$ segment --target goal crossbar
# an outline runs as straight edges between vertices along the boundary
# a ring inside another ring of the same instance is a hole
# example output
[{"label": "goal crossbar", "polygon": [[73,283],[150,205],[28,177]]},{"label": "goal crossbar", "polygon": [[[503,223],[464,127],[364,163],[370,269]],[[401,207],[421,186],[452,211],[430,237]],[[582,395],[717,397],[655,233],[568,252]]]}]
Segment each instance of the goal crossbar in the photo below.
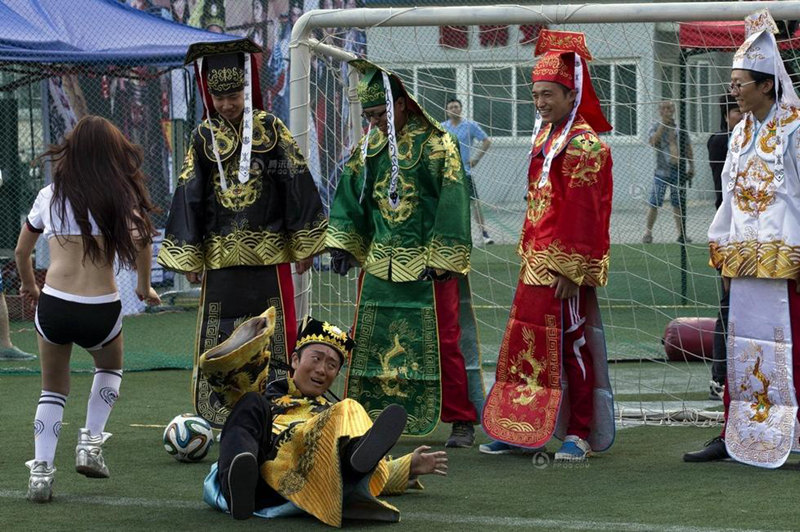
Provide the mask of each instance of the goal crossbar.
[{"label": "goal crossbar", "polygon": [[302,152],[308,154],[308,122],[310,99],[310,58],[312,50],[344,60],[355,58],[345,51],[311,40],[311,31],[316,28],[334,27],[341,28],[382,26],[387,27],[415,26],[533,24],[539,23],[552,24],[635,22],[678,22],[740,20],[752,12],[767,8],[775,20],[792,20],[800,18],[800,1],[793,1],[668,3],[597,4],[467,6],[391,8],[363,8],[343,10],[314,10],[304,13],[293,26],[290,47],[290,129]]}]

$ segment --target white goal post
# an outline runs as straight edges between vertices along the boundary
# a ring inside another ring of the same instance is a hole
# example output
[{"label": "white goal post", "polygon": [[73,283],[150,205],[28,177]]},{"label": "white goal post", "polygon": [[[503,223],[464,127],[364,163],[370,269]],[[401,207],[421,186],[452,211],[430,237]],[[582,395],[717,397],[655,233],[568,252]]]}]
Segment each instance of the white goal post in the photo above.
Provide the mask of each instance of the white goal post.
[{"label": "white goal post", "polygon": [[[439,120],[445,120],[444,106],[452,98],[463,99],[465,116],[479,123],[492,138],[491,148],[472,174],[494,245],[473,225],[472,287],[483,359],[490,362],[497,356],[519,270],[515,249],[524,213],[524,195],[533,110],[529,88],[534,46],[521,40],[523,24],[585,32],[594,60],[589,66],[596,92],[615,130],[604,137],[610,146],[614,164],[614,200],[611,223],[612,252],[608,287],[598,291],[608,344],[618,419],[663,423],[681,422],[702,425],[721,421],[720,403],[708,400],[711,361],[693,362],[666,358],[661,334],[674,318],[713,320],[720,306],[719,279],[708,263],[706,232],[716,206],[705,141],[717,130],[721,117],[719,99],[727,93],[731,60],[744,32],[726,34],[725,46],[683,42],[680,29],[687,25],[743,21],[748,14],[767,8],[776,21],[800,21],[800,1],[744,2],[596,3],[577,5],[532,5],[375,8],[306,11],[294,25],[290,46],[289,128],[321,185],[324,202],[330,202],[347,151],[363,134],[360,104],[356,95],[357,72],[342,65],[355,57],[349,30],[363,30],[367,58],[398,73],[426,110]],[[647,143],[648,129],[659,122],[658,105],[669,99],[677,106],[681,128],[689,132],[691,149],[679,156],[695,163],[695,182],[684,188],[681,213],[674,219],[694,241],[676,243],[672,215],[664,208],[651,245],[643,240],[646,212],[653,207],[654,148]],[[298,316],[310,301],[316,316],[349,326],[355,304],[355,276],[341,278],[326,271],[323,258],[308,284],[299,289]],[[442,43],[442,27],[467,27],[466,45],[454,47]],[[491,27],[508,31],[501,47],[481,42],[481,36]],[[800,64],[800,35],[786,44],[786,62]]]},{"label": "white goal post", "polygon": [[291,131],[302,152],[308,153],[308,135],[307,118],[310,114],[310,59],[312,51],[342,60],[355,59],[354,55],[319,42],[310,36],[313,29],[326,27],[347,28],[354,27],[367,28],[375,26],[389,27],[416,26],[531,24],[627,23],[632,22],[675,22],[741,20],[754,11],[767,8],[775,20],[792,20],[800,18],[800,1],[768,1],[764,2],[692,2],[617,4],[605,3],[558,5],[519,5],[383,8],[365,8],[345,10],[313,10],[302,14],[293,28],[290,46],[290,117]]}]

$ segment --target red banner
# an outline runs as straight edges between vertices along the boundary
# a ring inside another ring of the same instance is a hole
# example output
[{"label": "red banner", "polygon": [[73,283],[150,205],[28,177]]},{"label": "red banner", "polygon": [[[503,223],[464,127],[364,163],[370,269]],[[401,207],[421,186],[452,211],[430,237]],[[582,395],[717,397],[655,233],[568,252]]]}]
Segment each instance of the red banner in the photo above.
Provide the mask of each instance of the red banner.
[{"label": "red banner", "polygon": [[486,400],[482,419],[484,431],[491,437],[514,445],[529,447],[538,447],[545,444],[551,437],[555,429],[562,393],[561,382],[561,352],[562,330],[561,300],[554,298],[554,288],[526,285],[519,282],[499,354],[496,372],[496,381]]}]

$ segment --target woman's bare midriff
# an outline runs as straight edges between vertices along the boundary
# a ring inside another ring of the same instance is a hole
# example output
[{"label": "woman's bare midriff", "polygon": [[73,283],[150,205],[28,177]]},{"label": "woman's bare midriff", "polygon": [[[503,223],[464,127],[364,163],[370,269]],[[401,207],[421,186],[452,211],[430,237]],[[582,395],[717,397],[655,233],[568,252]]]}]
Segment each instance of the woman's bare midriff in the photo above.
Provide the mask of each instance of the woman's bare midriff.
[{"label": "woman's bare midriff", "polygon": [[[83,245],[79,236],[49,238],[50,264],[46,276],[46,284],[54,289],[75,295],[88,296],[98,296],[113,293],[117,291],[114,275],[113,265],[106,265],[98,266],[88,259],[84,261],[83,254]],[[102,249],[103,245],[103,237],[95,237]]]}]

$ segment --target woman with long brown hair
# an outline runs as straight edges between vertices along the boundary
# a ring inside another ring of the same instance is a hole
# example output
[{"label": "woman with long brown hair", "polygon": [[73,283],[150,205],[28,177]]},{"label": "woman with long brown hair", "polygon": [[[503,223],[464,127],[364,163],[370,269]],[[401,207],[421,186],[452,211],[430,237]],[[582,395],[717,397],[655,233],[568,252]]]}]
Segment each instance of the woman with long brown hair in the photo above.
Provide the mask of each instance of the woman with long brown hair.
[{"label": "woman with long brown hair", "polygon": [[[84,348],[93,356],[96,369],[87,408],[86,425],[79,430],[75,469],[89,478],[106,478],[110,474],[103,458],[101,446],[110,434],[102,432],[118,395],[122,374],[123,350],[121,302],[114,277],[114,260],[117,256],[122,265],[136,268],[138,275],[137,296],[150,304],[160,304],[160,298],[150,284],[151,246],[154,229],[148,215],[153,208],[141,169],[142,149],[129,142],[115,126],[101,117],[87,116],[81,119],[61,145],[51,147],[39,159],[49,158],[53,165],[53,183],[40,191],[20,233],[15,253],[21,281],[20,292],[36,304],[35,320],[42,371],[42,390],[34,420],[35,458],[26,464],[31,470],[27,498],[38,503],[51,500],[55,469],[53,463],[66,401],[70,387],[70,359],[73,342]],[[49,244],[50,264],[41,293],[35,281],[31,255],[38,238],[43,233]]]}]

